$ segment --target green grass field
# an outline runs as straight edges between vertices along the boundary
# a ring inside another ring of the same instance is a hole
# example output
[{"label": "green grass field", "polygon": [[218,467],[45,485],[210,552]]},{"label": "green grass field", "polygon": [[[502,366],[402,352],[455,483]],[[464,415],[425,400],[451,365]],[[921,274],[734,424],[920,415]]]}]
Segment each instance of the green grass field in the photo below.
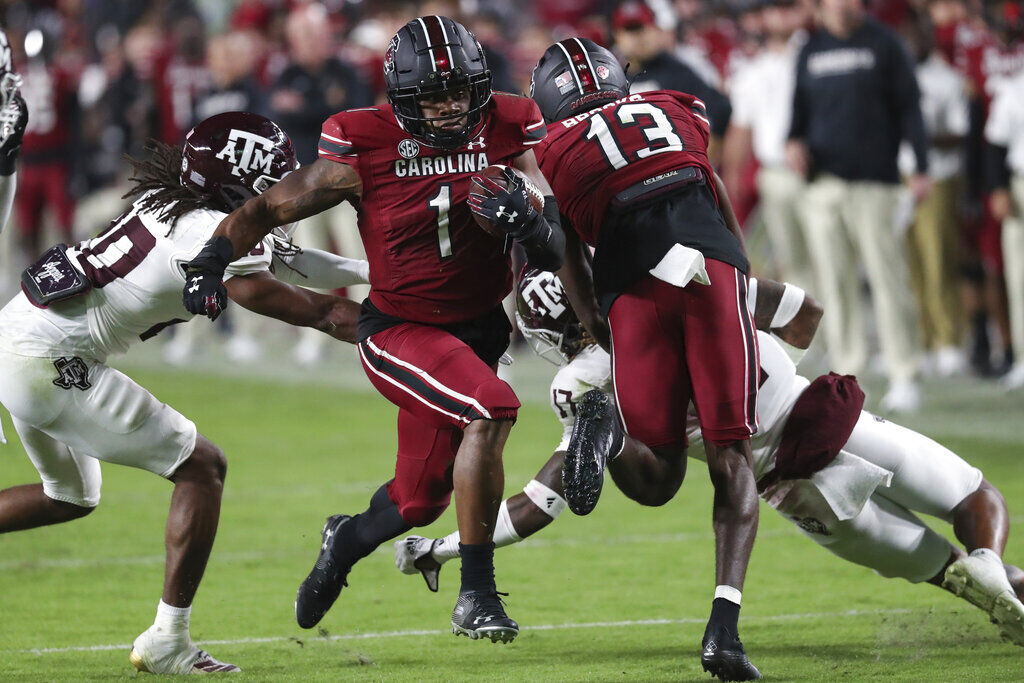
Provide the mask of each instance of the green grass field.
[{"label": "green grass field", "polygon": [[[678,498],[661,509],[641,509],[610,487],[593,515],[578,519],[569,512],[539,537],[497,553],[498,587],[511,593],[508,612],[524,627],[518,639],[506,647],[454,637],[447,629],[459,582],[456,564],[445,566],[438,595],[427,592],[421,579],[394,570],[390,544],[360,563],[319,633],[299,630],[291,613],[295,590],[315,558],[322,520],[328,513],[362,511],[370,493],[392,473],[395,409],[355,379],[360,373],[348,355],[336,362],[339,380],[306,385],[285,371],[263,380],[209,379],[183,372],[132,370],[133,377],[197,422],[199,429],[226,450],[230,464],[219,537],[193,613],[192,636],[219,658],[239,664],[252,680],[557,680],[616,681],[707,680],[699,666],[699,644],[714,587],[710,484],[702,465],[694,462]],[[741,627],[747,651],[769,680],[1019,680],[1024,678],[1024,650],[1002,642],[984,614],[934,587],[878,578],[871,571],[842,562],[815,546],[765,505],[746,587]],[[163,525],[172,486],[145,472],[105,465],[104,499],[96,513],[72,524],[4,536],[0,542],[0,676],[20,680],[88,680],[135,676],[127,657],[132,639],[152,622],[162,582]],[[913,422],[975,463],[1006,494],[1015,523],[1024,522],[1024,430],[1020,399],[1007,399],[989,385],[968,381],[928,386],[929,409]],[[507,494],[519,490],[548,456],[560,430],[544,400],[545,367],[526,363],[521,371],[524,407],[506,452]],[[0,451],[0,487],[38,480],[16,441]],[[1024,544],[1012,533],[1006,560],[1024,564]],[[445,534],[455,526],[451,509],[426,533]]]}]

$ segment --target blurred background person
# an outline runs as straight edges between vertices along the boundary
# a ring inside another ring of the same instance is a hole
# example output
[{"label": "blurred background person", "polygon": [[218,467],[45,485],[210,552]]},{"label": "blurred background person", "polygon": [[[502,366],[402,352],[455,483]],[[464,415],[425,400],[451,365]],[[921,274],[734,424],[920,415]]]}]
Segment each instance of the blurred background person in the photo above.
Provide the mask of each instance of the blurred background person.
[{"label": "blurred background person", "polygon": [[629,64],[632,75],[630,91],[635,93],[657,90],[674,90],[693,95],[704,101],[711,124],[712,138],[709,148],[709,158],[716,165],[721,151],[721,141],[729,123],[732,109],[729,100],[671,52],[673,37],[671,32],[662,26],[672,26],[672,16],[663,16],[661,25],[652,7],[642,0],[630,0],[616,7],[612,20],[614,45],[624,62]]},{"label": "blurred background person", "polygon": [[15,59],[23,78],[22,93],[31,114],[24,136],[18,171],[18,189],[15,200],[17,227],[17,256],[12,268],[19,271],[35,260],[49,240],[44,234],[44,219],[49,215],[59,233],[58,240],[68,244],[75,243],[73,231],[75,200],[71,192],[71,183],[77,123],[77,75],[75,65],[57,60],[60,45],[58,36],[34,27],[25,34],[21,50],[15,49]]},{"label": "blurred background person", "polygon": [[863,262],[871,289],[877,331],[889,385],[881,407],[892,412],[918,410],[921,399],[918,384],[919,355],[916,337],[916,307],[909,286],[908,268],[903,242],[896,228],[896,211],[900,188],[897,155],[901,139],[911,142],[916,164],[908,183],[916,201],[924,198],[929,190],[927,143],[912,62],[895,32],[866,15],[863,0],[820,0],[819,24],[810,34],[798,57],[792,121],[787,148],[787,161],[798,172],[811,178],[801,209],[815,272],[816,292],[828,313],[823,322],[831,366],[841,373],[860,374],[867,368],[869,339],[864,319],[859,266]]},{"label": "blurred background person", "polygon": [[1010,390],[1024,388],[1024,71],[1003,87],[994,99],[985,131],[986,137],[991,146],[989,161],[993,190],[989,199],[991,211],[995,219],[1002,223],[1002,242],[1012,339],[1015,362],[1012,368],[1002,379],[1003,386]]},{"label": "blurred background person", "polygon": [[777,278],[797,285],[809,291],[814,291],[812,268],[800,222],[798,204],[805,187],[804,178],[786,164],[785,147],[790,128],[797,54],[806,38],[804,28],[808,14],[797,0],[766,0],[763,4],[761,23],[766,43],[751,60],[738,69],[730,85],[732,117],[726,136],[723,157],[723,179],[731,197],[744,195],[745,172],[754,158],[758,166],[756,178],[759,212],[771,249],[773,272]]},{"label": "blurred background person", "polygon": [[[960,239],[962,219],[960,200],[963,163],[963,148],[969,128],[969,116],[966,79],[952,66],[935,46],[934,33],[930,24],[918,22],[909,33],[910,43],[917,61],[916,76],[921,94],[920,106],[928,138],[929,171],[933,188],[916,206],[908,234],[908,252],[911,280],[919,307],[919,328],[923,349],[929,353],[924,366],[940,376],[950,376],[965,371],[966,363],[961,347],[962,329],[959,279],[960,273]],[[904,141],[899,158],[900,171],[905,177],[916,173],[916,159],[910,145]]]},{"label": "blurred background person", "polygon": [[263,51],[252,33],[235,31],[210,38],[207,48],[207,66],[210,77],[209,87],[197,94],[191,119],[192,125],[216,114],[232,111],[245,111],[266,115],[265,95],[255,76],[255,68]]},{"label": "blurred background person", "polygon": [[[270,116],[291,136],[300,164],[307,165],[316,160],[319,135],[324,120],[339,111],[373,105],[371,91],[354,67],[342,61],[334,55],[333,47],[335,43],[326,8],[318,3],[297,6],[288,15],[285,27],[289,61],[272,86],[269,98]],[[298,244],[341,254],[351,258],[365,258],[358,232],[355,210],[346,202],[335,208],[304,220],[295,232]],[[303,365],[313,365],[321,359],[325,345],[325,334],[302,334],[302,339],[295,349],[296,359]],[[347,293],[358,300],[365,298],[369,288],[360,286]],[[379,47],[382,60],[385,44]]]}]

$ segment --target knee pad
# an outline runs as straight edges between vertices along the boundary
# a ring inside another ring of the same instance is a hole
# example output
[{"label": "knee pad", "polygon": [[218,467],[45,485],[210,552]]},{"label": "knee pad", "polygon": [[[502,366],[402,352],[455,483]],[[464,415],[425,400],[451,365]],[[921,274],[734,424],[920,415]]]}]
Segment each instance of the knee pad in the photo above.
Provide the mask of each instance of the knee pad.
[{"label": "knee pad", "polygon": [[515,393],[509,384],[496,377],[478,384],[473,397],[483,408],[488,419],[505,419],[516,420],[518,409],[521,405]]}]

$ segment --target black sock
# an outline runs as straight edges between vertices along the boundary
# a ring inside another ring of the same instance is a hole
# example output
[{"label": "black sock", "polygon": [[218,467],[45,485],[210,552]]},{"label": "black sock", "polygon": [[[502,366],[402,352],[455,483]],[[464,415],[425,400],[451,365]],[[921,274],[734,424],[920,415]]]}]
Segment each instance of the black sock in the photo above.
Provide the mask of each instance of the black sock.
[{"label": "black sock", "polygon": [[413,528],[401,516],[396,505],[390,498],[384,485],[379,488],[372,497],[368,509],[362,513],[354,516],[352,521],[342,527],[341,542],[335,545],[336,556],[351,563],[367,556],[383,543],[395,538]]},{"label": "black sock", "polygon": [[495,546],[493,542],[479,544],[459,544],[461,559],[461,592],[474,591],[491,591],[495,590],[493,557]]},{"label": "black sock", "polygon": [[708,631],[712,631],[716,627],[725,628],[733,637],[738,637],[738,621],[740,605],[724,598],[715,598],[713,601],[711,614],[708,625]]}]

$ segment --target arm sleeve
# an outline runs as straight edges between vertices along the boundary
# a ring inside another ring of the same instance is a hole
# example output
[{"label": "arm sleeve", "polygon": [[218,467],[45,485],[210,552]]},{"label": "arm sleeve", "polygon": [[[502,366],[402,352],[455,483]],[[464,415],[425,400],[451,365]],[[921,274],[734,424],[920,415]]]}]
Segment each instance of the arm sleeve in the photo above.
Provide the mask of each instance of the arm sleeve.
[{"label": "arm sleeve", "polygon": [[926,133],[920,106],[920,92],[910,56],[901,44],[893,37],[891,48],[892,52],[891,68],[892,67],[891,93],[898,110],[901,137],[911,143],[916,159],[916,173],[928,173],[928,138]]},{"label": "arm sleeve", "polygon": [[279,239],[275,239],[273,253],[274,274],[277,279],[292,284],[311,288],[331,290],[369,282],[369,266],[367,261],[346,258],[324,251],[312,249],[301,249]]}]

